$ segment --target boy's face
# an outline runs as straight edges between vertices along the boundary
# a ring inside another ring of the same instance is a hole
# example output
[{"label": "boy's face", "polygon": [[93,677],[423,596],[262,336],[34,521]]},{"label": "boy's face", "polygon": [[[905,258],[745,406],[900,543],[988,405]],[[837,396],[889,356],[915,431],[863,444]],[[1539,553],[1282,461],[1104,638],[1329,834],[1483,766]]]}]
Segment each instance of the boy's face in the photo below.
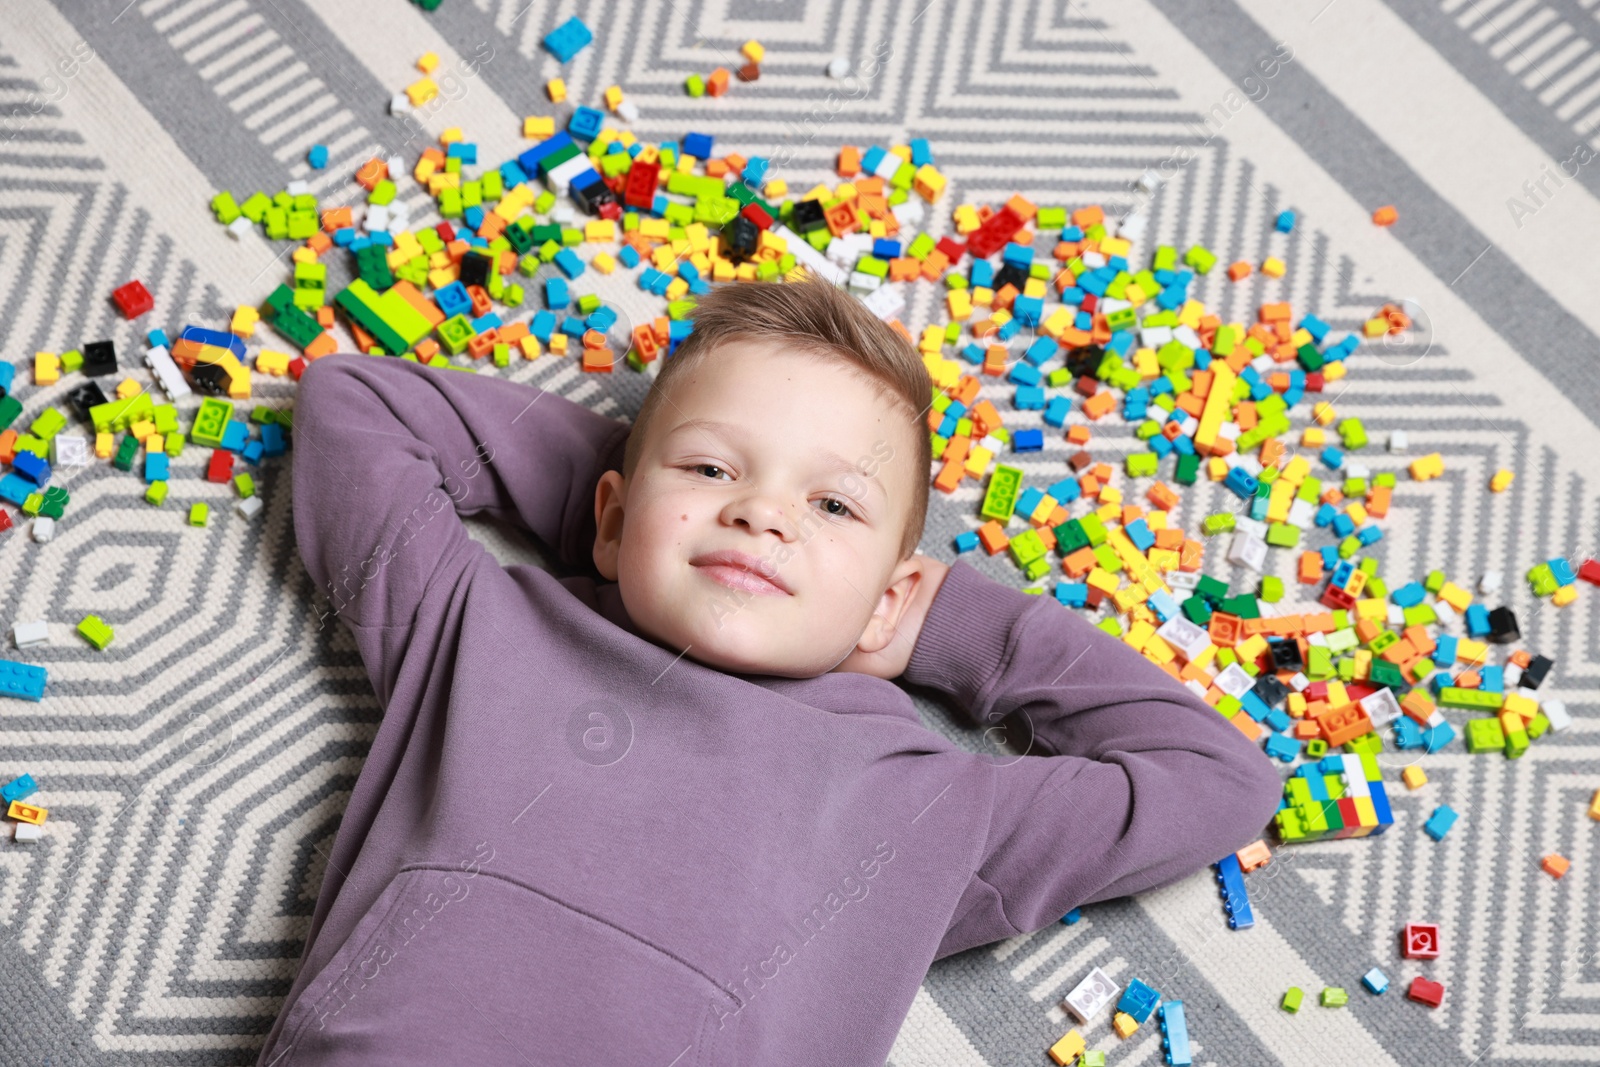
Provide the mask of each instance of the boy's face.
[{"label": "boy's face", "polygon": [[894,638],[893,628],[914,580],[899,550],[912,509],[911,491],[928,473],[914,470],[913,422],[878,386],[841,362],[760,339],[733,340],[704,355],[674,380],[653,415],[631,477],[608,471],[597,488],[595,561],[603,576],[616,582],[633,623],[649,637],[707,665],[734,672],[809,678],[827,672],[858,647],[873,653]]}]

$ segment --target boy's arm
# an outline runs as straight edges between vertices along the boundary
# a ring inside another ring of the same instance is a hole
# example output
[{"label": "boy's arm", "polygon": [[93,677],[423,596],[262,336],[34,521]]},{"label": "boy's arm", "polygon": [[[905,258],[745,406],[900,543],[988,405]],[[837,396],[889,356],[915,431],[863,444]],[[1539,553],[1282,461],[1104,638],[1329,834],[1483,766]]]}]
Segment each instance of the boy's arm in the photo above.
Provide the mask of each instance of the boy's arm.
[{"label": "boy's arm", "polygon": [[1000,585],[960,562],[949,570],[923,624],[905,678],[953,696],[978,725],[1005,728],[1004,738],[1028,756],[995,755],[996,798],[983,859],[939,949],[939,956],[1045,927],[1078,905],[1147,890],[1176,880],[1257,839],[1277,808],[1283,781],[1267,757],[1220,714],[1129,646],[1051,600]]},{"label": "boy's arm", "polygon": [[408,625],[430,583],[468,565],[463,548],[473,544],[457,516],[484,513],[519,523],[545,541],[565,563],[587,561],[593,545],[593,487],[605,469],[618,466],[629,427],[547,392],[494,377],[430,368],[405,360],[358,355],[331,355],[310,363],[301,378],[293,417],[294,525],[301,557],[316,584],[328,595],[340,617],[359,627]]}]

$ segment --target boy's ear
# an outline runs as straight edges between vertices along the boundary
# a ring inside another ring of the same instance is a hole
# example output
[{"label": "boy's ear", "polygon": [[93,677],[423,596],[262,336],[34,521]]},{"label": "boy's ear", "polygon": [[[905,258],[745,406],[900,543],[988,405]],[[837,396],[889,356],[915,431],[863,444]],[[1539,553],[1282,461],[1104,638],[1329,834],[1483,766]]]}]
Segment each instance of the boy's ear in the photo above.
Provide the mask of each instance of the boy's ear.
[{"label": "boy's ear", "polygon": [[899,562],[892,573],[890,581],[879,600],[856,648],[858,652],[869,655],[883,651],[895,639],[900,622],[912,601],[922,576],[920,564],[913,555]]},{"label": "boy's ear", "polygon": [[593,560],[601,575],[608,581],[618,581],[618,558],[620,550],[626,493],[626,481],[618,471],[608,470],[601,476],[595,490],[596,537],[593,549]]}]

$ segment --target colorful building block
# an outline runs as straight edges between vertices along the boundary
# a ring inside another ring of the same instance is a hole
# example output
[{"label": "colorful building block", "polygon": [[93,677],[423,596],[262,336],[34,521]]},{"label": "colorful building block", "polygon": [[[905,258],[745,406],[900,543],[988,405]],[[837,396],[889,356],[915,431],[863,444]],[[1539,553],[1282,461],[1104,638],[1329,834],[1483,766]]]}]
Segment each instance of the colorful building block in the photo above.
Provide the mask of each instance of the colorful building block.
[{"label": "colorful building block", "polygon": [[1166,1001],[1160,1007],[1158,1011],[1165,1062],[1172,1067],[1185,1067],[1192,1064],[1192,1058],[1183,1001]]}]

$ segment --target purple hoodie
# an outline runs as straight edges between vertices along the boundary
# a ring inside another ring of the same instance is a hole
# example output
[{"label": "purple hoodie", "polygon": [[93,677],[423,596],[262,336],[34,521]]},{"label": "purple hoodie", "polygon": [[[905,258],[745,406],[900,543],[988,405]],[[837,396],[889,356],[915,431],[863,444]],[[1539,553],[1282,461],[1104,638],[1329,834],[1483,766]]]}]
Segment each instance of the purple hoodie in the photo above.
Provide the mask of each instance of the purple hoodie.
[{"label": "purple hoodie", "polygon": [[932,605],[904,679],[945,693],[981,728],[1001,723],[1028,755],[973,754],[925,727],[907,694],[888,680],[836,672],[805,680],[725,674],[638,635],[612,583],[498,563],[457,518],[482,513],[520,523],[570,564],[587,564],[593,540],[593,488],[601,472],[619,468],[628,427],[557,396],[502,379],[359,355],[333,355],[305,370],[294,415],[294,525],[305,566],[355,640],[385,714],[338,830],[295,981],[259,1057],[260,1065],[419,1064],[883,1065],[930,963],[949,954],[1048,926],[1073,907],[1169,884],[1257,838],[1276,809],[1282,781],[1268,759],[1223,717],[1128,646],[1047,597],[1026,595],[956,563]]}]

